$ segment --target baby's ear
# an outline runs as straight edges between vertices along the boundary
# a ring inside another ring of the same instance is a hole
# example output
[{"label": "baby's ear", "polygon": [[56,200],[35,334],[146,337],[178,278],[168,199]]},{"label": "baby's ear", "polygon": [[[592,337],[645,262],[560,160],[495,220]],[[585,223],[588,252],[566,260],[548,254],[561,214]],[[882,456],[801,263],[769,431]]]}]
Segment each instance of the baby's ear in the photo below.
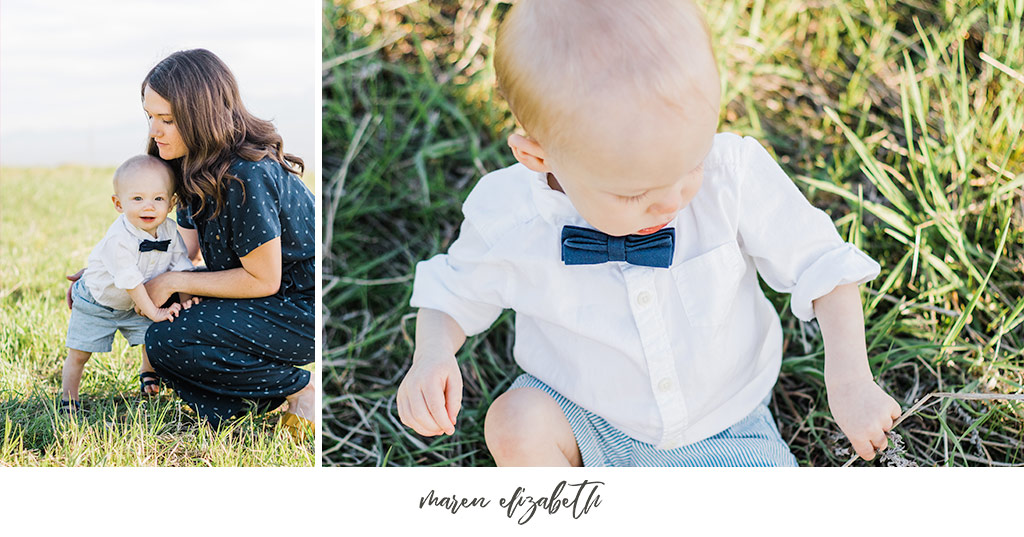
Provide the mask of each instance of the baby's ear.
[{"label": "baby's ear", "polygon": [[536,172],[548,173],[552,171],[546,162],[546,154],[541,146],[534,139],[517,134],[511,134],[508,139],[508,144],[517,160],[529,169]]},{"label": "baby's ear", "polygon": [[115,194],[113,195],[112,196],[112,200],[116,210],[120,213],[123,213],[123,208],[120,201],[118,196]]}]

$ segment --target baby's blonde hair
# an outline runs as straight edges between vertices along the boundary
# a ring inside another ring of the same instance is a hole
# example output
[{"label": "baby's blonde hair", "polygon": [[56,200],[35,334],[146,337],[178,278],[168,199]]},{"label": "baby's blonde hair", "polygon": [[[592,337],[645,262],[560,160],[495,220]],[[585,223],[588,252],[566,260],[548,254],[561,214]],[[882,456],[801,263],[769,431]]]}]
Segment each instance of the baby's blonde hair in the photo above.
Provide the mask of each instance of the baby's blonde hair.
[{"label": "baby's blonde hair", "polygon": [[167,163],[161,159],[147,154],[141,154],[132,157],[125,161],[115,170],[112,181],[113,186],[115,193],[120,193],[121,183],[134,172],[143,169],[153,169],[164,173],[169,186],[169,191],[173,196],[174,184],[174,178],[173,171]]},{"label": "baby's blonde hair", "polygon": [[720,96],[718,74],[708,28],[698,7],[688,0],[517,0],[499,28],[495,48],[495,69],[499,89],[522,127],[549,152],[569,150],[576,125],[590,114],[602,114],[602,106],[630,106],[630,98],[660,98],[667,105],[685,110],[694,105],[712,107],[717,116]]}]

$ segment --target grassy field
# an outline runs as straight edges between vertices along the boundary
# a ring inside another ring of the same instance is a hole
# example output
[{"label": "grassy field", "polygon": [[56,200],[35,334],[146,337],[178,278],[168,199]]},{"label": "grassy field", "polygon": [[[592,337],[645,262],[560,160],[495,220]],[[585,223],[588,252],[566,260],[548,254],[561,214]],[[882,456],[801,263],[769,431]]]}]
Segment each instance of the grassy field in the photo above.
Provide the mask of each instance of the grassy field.
[{"label": "grassy field", "polygon": [[112,353],[95,353],[85,368],[81,389],[85,415],[74,420],[54,414],[54,403],[60,396],[61,370],[66,353],[64,344],[69,314],[64,297],[68,282],[63,277],[84,267],[89,253],[117,215],[110,200],[112,169],[64,167],[31,169],[9,168],[0,169],[0,466],[315,466],[314,443],[297,444],[283,431],[277,430],[277,414],[244,417],[217,431],[196,423],[195,417],[169,389],[150,401],[140,397],[137,376],[142,353],[117,335]]},{"label": "grassy field", "polygon": [[[863,288],[870,362],[877,381],[901,403],[905,415],[887,452],[866,465],[985,466],[1024,465],[1024,120],[1024,0],[945,2],[934,0],[819,2],[803,0],[706,2],[725,88],[720,130],[754,136],[766,144],[814,204],[830,213],[841,234],[881,263],[882,274]],[[489,404],[519,373],[511,357],[513,315],[508,311],[487,333],[470,339],[458,355],[465,381],[465,397],[454,437],[422,438],[399,423],[394,396],[411,358],[416,312],[408,307],[415,262],[446,250],[457,235],[461,203],[480,175],[514,162],[504,140],[515,125],[504,103],[494,95],[490,59],[494,28],[509,4],[490,0],[383,2],[336,0],[325,8],[323,90],[324,176],[324,465],[493,465],[483,441],[483,418]],[[787,297],[769,292],[785,328],[784,362],[771,406],[783,435],[802,465],[837,466],[851,463],[851,453],[829,412],[823,381],[823,348],[816,324],[802,324],[789,313]]]}]

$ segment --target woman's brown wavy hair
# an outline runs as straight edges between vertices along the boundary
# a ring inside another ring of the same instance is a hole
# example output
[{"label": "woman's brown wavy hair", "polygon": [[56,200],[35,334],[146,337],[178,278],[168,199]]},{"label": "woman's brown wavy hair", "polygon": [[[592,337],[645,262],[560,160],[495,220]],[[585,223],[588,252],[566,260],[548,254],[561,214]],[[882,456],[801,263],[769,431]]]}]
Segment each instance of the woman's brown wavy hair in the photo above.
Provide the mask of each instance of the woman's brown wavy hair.
[{"label": "woman's brown wavy hair", "polygon": [[[190,200],[198,200],[199,205],[192,217],[203,213],[208,198],[215,203],[210,218],[218,216],[225,202],[227,180],[242,180],[226,172],[235,157],[255,162],[269,156],[289,172],[300,175],[304,169],[303,159],[283,152],[283,140],[272,123],[255,117],[246,110],[241,100],[236,80],[226,65],[213,53],[204,49],[193,49],[173,53],[153,67],[144,79],[141,88],[143,95],[147,86],[170,103],[171,111],[179,133],[187,149],[187,155],[169,162],[174,170],[180,209]],[[155,141],[150,137],[146,153],[160,158]]]}]

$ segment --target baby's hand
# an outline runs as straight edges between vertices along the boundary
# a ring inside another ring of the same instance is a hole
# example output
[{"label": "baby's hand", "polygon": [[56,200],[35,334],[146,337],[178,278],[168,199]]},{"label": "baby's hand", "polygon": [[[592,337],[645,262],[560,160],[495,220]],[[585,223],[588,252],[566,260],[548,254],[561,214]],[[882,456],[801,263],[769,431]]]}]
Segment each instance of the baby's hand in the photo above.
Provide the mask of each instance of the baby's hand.
[{"label": "baby's hand", "polygon": [[832,414],[841,429],[851,442],[856,454],[864,460],[871,460],[877,451],[887,447],[886,433],[892,428],[894,422],[901,414],[900,405],[874,382],[870,380],[860,380],[846,383],[828,386],[827,395]]},{"label": "baby's hand", "polygon": [[435,436],[443,433],[450,435],[454,433],[456,418],[461,406],[462,392],[463,387],[461,373],[456,359],[453,355],[418,353],[414,356],[413,363],[398,389],[397,396],[398,413],[402,423],[424,436]]},{"label": "baby's hand", "polygon": [[182,307],[180,303],[175,303],[166,308],[156,308],[152,311],[144,314],[154,322],[160,322],[165,321],[173,322],[174,318],[179,314]]}]

